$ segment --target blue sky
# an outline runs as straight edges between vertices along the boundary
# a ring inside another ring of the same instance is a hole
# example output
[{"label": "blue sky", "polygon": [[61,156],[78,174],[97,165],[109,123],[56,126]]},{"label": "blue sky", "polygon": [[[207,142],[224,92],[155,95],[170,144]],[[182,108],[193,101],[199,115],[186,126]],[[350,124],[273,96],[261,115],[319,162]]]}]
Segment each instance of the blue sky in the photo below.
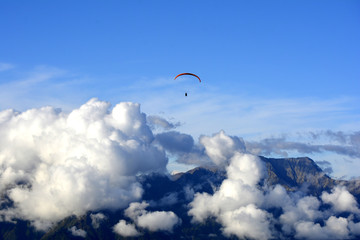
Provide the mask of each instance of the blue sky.
[{"label": "blue sky", "polygon": [[[132,101],[141,103],[143,111],[147,114],[156,114],[182,125],[176,130],[193,135],[195,139],[202,134],[212,134],[222,129],[231,135],[236,135],[248,140],[260,140],[266,138],[284,136],[293,141],[312,142],[307,133],[330,131],[351,134],[359,131],[360,121],[359,93],[360,85],[360,1],[141,1],[14,1],[2,0],[0,7],[0,110],[12,108],[22,111],[30,108],[50,105],[69,111],[94,97],[116,104],[121,101]],[[360,167],[359,158],[324,152],[310,157],[331,162],[336,176],[355,176],[354,168]],[[188,77],[173,82],[173,77],[180,72],[194,72],[203,79],[201,84]],[[301,156],[306,154],[293,152],[294,156]],[[348,168],[341,166],[343,162],[349,163]],[[183,91],[190,91],[186,99]]]}]

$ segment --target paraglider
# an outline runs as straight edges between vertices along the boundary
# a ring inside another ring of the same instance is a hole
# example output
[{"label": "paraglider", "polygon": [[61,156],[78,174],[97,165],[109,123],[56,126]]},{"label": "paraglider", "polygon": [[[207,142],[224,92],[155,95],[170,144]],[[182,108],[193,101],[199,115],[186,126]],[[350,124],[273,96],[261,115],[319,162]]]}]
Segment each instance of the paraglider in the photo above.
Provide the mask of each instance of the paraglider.
[{"label": "paraglider", "polygon": [[[196,75],[192,73],[180,73],[182,74],[178,74],[174,79],[174,80],[180,76],[184,75],[188,75],[196,77],[199,81],[201,84],[201,80],[200,77],[199,77]],[[185,92],[185,97],[187,97],[187,92]]]},{"label": "paraglider", "polygon": [[178,74],[174,79],[174,80],[180,76],[185,75],[190,75],[195,77],[198,78],[199,82],[201,82],[201,79],[196,75],[192,73],[180,73],[182,74]]}]

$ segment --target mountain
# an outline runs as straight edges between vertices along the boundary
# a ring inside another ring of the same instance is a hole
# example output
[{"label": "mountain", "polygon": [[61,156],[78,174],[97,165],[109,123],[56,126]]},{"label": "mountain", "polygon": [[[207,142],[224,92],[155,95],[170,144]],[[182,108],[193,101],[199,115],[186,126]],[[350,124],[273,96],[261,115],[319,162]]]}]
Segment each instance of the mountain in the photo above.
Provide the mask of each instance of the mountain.
[{"label": "mountain", "polygon": [[283,186],[289,191],[293,191],[297,190],[305,184],[307,185],[308,189],[311,193],[311,195],[317,195],[324,190],[328,190],[335,185],[335,181],[325,174],[323,172],[319,166],[311,159],[306,157],[300,158],[284,158],[280,159],[260,157],[266,164],[267,167],[268,177],[267,181],[269,185],[281,184]]},{"label": "mountain", "polygon": [[360,180],[337,180],[333,179],[324,173],[320,167],[311,159],[307,157],[295,158],[266,158],[259,156],[266,163],[268,175],[267,181],[269,185],[281,184],[286,189],[289,191],[296,191],[303,187],[307,188],[309,195],[319,196],[324,191],[328,191],[337,185],[341,185],[346,186],[350,193],[355,196],[359,203],[360,197]]},{"label": "mountain", "polygon": [[[144,234],[136,239],[237,239],[234,237],[227,238],[222,235],[222,226],[213,219],[208,219],[205,223],[197,224],[192,223],[189,215],[188,217],[188,205],[192,200],[194,192],[213,194],[227,176],[225,170],[213,167],[198,167],[184,173],[179,173],[171,176],[156,174],[150,174],[137,177],[144,188],[143,200],[149,203],[148,211],[173,211],[181,220],[181,225],[174,228],[173,232],[152,232],[144,230]],[[311,159],[306,157],[298,158],[273,158],[259,157],[265,163],[267,171],[267,176],[262,184],[270,185],[280,184],[289,192],[294,192],[300,190],[305,191],[307,195],[319,196],[324,190],[328,191],[337,184],[345,185],[352,194],[356,197],[359,203],[360,197],[360,185],[358,181],[352,181],[336,180],[326,175],[316,163]],[[112,211],[105,210],[100,212],[106,217],[98,227],[94,227],[92,216],[97,212],[89,212],[85,215],[81,217],[70,216],[59,222],[46,233],[36,231],[29,222],[20,220],[16,224],[7,222],[0,222],[0,233],[1,239],[83,239],[81,236],[73,236],[70,231],[73,226],[86,232],[86,239],[126,239],[114,233],[112,229],[115,224],[121,219],[128,219],[124,214],[124,210]]]}]

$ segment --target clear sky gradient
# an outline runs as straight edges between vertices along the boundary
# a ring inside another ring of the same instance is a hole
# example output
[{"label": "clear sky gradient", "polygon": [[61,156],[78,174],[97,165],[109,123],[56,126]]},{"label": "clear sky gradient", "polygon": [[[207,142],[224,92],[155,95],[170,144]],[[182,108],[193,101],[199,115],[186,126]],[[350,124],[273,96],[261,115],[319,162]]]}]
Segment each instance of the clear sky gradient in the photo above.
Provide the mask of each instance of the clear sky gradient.
[{"label": "clear sky gradient", "polygon": [[[116,104],[121,101],[132,101],[141,103],[143,111],[147,114],[156,114],[182,125],[176,130],[193,135],[195,139],[202,134],[212,134],[222,129],[231,135],[236,135],[249,140],[259,140],[263,138],[285,136],[294,139],[301,133],[331,131],[349,134],[359,131],[360,121],[360,1],[323,0],[315,1],[101,1],[18,1],[2,0],[0,4],[0,110],[12,108],[22,111],[30,108],[50,105],[69,111],[94,97]],[[314,157],[331,162],[336,176],[355,176],[354,167],[360,168],[359,159],[323,153]],[[189,76],[174,82],[173,77],[182,72],[193,72],[201,77],[201,85]],[[349,163],[347,168],[342,166],[343,161]],[[185,98],[184,91],[189,91],[189,96]],[[309,141],[302,134],[302,141]],[[294,153],[294,156],[306,155]]]}]

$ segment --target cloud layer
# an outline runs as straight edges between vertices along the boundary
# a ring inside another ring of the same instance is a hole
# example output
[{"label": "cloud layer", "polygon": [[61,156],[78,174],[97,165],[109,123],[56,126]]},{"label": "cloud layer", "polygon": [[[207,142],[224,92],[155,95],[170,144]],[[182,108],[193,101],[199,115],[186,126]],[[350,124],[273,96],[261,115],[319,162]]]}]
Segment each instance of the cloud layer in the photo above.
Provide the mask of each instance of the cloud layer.
[{"label": "cloud layer", "polygon": [[[332,151],[358,157],[359,133],[348,134],[330,131],[310,134],[313,139],[332,139],[333,144],[301,144],[283,139],[269,139],[259,142],[245,142],[242,138],[227,135],[223,130],[211,136],[201,135],[197,144],[191,135],[172,130],[177,126],[157,116],[146,117],[140,110],[140,104],[123,101],[112,108],[109,103],[93,99],[68,113],[51,107],[46,107],[19,112],[10,109],[0,112],[0,194],[5,197],[1,199],[0,204],[5,207],[0,210],[0,221],[10,221],[20,219],[28,220],[39,230],[46,230],[59,220],[71,215],[81,216],[88,211],[98,211],[104,209],[125,209],[127,220],[121,219],[113,228],[114,232],[125,237],[134,237],[142,235],[144,230],[153,232],[160,231],[172,232],[182,221],[173,211],[154,211],[146,210],[149,204],[141,199],[144,190],[135,176],[155,172],[165,173],[169,155],[181,163],[205,165],[213,165],[226,170],[226,178],[213,194],[197,193],[189,186],[185,189],[190,215],[193,223],[201,223],[210,218],[215,219],[222,227],[222,231],[225,236],[260,239],[296,237],[297,238],[349,238],[360,236],[360,212],[357,201],[344,186],[337,186],[330,192],[324,192],[319,196],[305,196],[302,192],[288,193],[281,185],[267,186],[266,181],[267,174],[265,165],[254,153],[271,153],[275,149],[284,154],[291,150],[307,153],[311,152]],[[173,193],[165,196],[157,202],[157,206],[170,206],[178,202],[179,194]],[[93,228],[97,229],[106,218],[103,213],[90,214]],[[86,232],[74,226],[67,230],[74,236],[86,237]],[[160,128],[167,131],[154,134],[151,130]]]},{"label": "cloud layer", "polygon": [[12,204],[10,208],[0,211],[2,219],[22,218],[32,221],[38,229],[46,229],[54,222],[72,214],[80,215],[89,210],[106,209],[115,209],[125,207],[131,202],[140,199],[143,191],[141,186],[135,179],[136,174],[156,171],[161,172],[166,171],[167,158],[162,150],[152,144],[154,137],[149,127],[146,123],[146,115],[140,112],[140,104],[126,102],[120,103],[111,109],[109,103],[91,99],[87,103],[67,114],[58,109],[47,107],[19,112],[12,110],[7,110],[0,112],[0,168],[0,192],[8,196]]},{"label": "cloud layer", "polygon": [[234,235],[241,239],[246,238],[257,239],[286,238],[294,236],[297,238],[316,239],[332,238],[339,239],[352,238],[359,235],[360,222],[356,222],[359,216],[358,204],[353,196],[342,186],[337,186],[330,192],[323,192],[319,198],[312,196],[304,196],[303,192],[289,193],[280,185],[269,187],[262,181],[266,176],[264,163],[256,156],[245,152],[242,146],[237,139],[226,136],[224,132],[220,132],[211,137],[207,137],[200,141],[204,146],[209,157],[218,165],[226,164],[227,177],[213,194],[203,193],[196,193],[194,199],[189,205],[189,214],[194,222],[200,223],[209,218],[215,218],[222,226],[223,234],[227,236]]},{"label": "cloud layer", "polygon": [[281,155],[285,157],[289,157],[289,151],[296,151],[302,154],[309,154],[327,152],[332,152],[341,155],[347,156],[353,158],[360,158],[360,132],[346,133],[340,131],[336,132],[328,130],[329,131],[311,132],[308,133],[308,139],[319,142],[323,141],[325,143],[306,143],[299,141],[293,141],[289,140],[285,137],[273,138],[267,138],[260,141],[252,141],[246,142],[246,149],[254,154],[258,154],[267,155],[274,154]]}]

